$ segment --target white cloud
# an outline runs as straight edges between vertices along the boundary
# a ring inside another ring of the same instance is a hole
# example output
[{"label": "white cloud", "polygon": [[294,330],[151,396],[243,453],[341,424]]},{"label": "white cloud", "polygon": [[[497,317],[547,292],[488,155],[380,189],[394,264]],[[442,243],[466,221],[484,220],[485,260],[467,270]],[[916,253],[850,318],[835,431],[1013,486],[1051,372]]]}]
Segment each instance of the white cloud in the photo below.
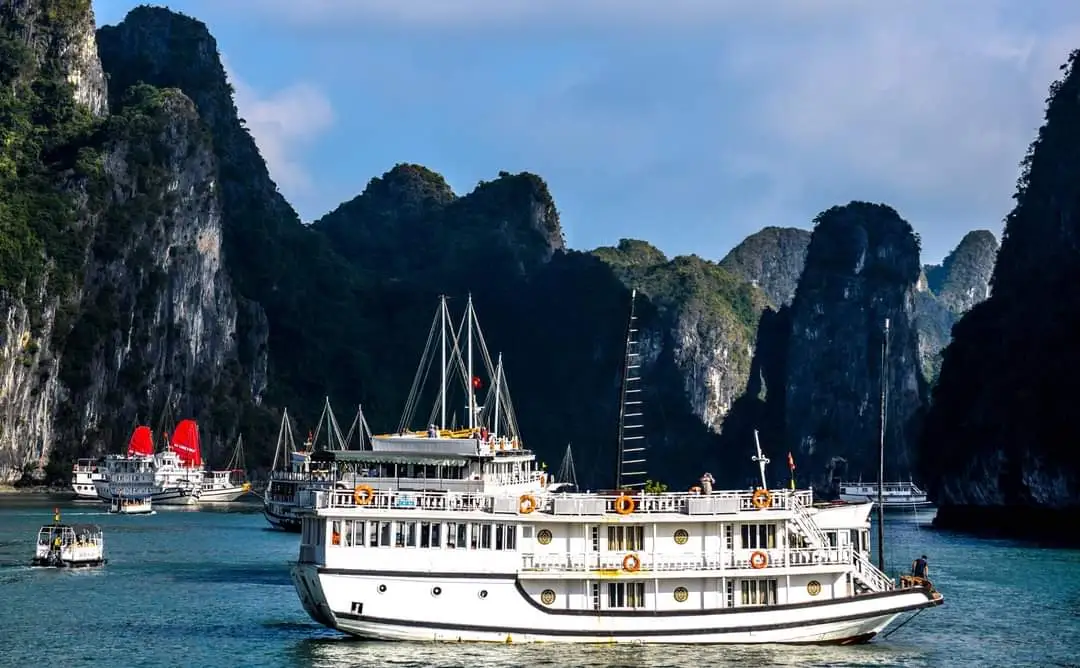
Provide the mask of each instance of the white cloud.
[{"label": "white cloud", "polygon": [[329,98],[317,88],[305,83],[294,84],[263,96],[234,72],[223,56],[222,61],[229,81],[235,90],[235,101],[240,117],[244,119],[268,167],[271,176],[286,195],[302,195],[311,189],[312,179],[301,158],[304,148],[332,127],[335,117]]},{"label": "white cloud", "polygon": [[[711,214],[716,229],[684,234],[688,243],[733,245],[730,236],[768,224],[806,225],[816,212],[851,198],[890,202],[921,231],[928,260],[938,260],[971,226],[997,231],[1010,206],[1019,162],[1041,123],[1046,91],[1072,48],[1080,47],[1080,4],[1065,0],[979,0],[868,2],[861,0],[668,0],[453,0],[261,0],[241,11],[256,11],[297,29],[304,26],[341,44],[393,34],[374,44],[405,43],[429,49],[416,59],[365,60],[366,97],[392,96],[403,106],[438,107],[442,125],[466,133],[498,159],[507,157],[548,177],[559,200],[564,186],[625,199],[625,215],[660,221],[684,213],[664,210],[664,188],[671,202],[697,196],[700,204],[686,224],[704,228]],[[657,223],[652,236],[677,234],[670,223]],[[512,87],[499,72],[522,71]],[[539,77],[536,62],[551,62]],[[422,34],[447,37],[430,43]]]}]

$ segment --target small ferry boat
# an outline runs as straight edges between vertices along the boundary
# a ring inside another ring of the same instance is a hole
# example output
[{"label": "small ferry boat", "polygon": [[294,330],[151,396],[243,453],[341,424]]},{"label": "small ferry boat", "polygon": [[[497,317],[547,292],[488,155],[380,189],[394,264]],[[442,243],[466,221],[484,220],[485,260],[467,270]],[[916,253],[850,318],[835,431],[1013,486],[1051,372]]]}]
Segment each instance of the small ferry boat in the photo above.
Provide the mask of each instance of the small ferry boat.
[{"label": "small ferry boat", "polygon": [[70,525],[61,523],[60,511],[57,507],[54,511],[54,520],[52,524],[42,526],[39,530],[32,566],[56,568],[76,568],[105,565],[103,532],[99,526],[91,524],[76,524]]},{"label": "small ferry boat", "polygon": [[244,468],[243,441],[241,435],[238,439],[231,458],[224,469],[207,471],[203,479],[201,491],[199,499],[201,503],[218,503],[233,502],[251,491],[251,484],[246,479]]},{"label": "small ferry boat", "polygon": [[[282,421],[268,483],[263,496],[263,514],[273,528],[294,533],[300,533],[301,492],[306,489],[329,489],[333,487],[335,478],[329,467],[321,462],[314,462],[310,459],[316,445],[325,428],[328,451],[344,450],[349,440],[343,438],[327,397],[322,414],[314,432],[309,434],[301,450],[296,448],[293,433],[293,428],[287,410],[283,411]],[[281,461],[285,466],[279,468]]]},{"label": "small ferry boat", "polygon": [[[887,511],[911,511],[931,507],[933,503],[928,500],[927,494],[912,481],[906,482],[886,482],[882,487],[883,509]],[[856,503],[869,502],[878,503],[878,482],[865,483],[861,482],[840,482],[839,487],[839,499],[845,502]]]},{"label": "small ferry boat", "polygon": [[[815,508],[811,490],[769,489],[765,482],[768,459],[757,449],[762,485],[754,490],[715,491],[695,486],[689,492],[651,493],[644,489],[645,442],[631,440],[623,420],[639,410],[640,399],[620,416],[619,471],[614,492],[568,492],[548,479],[518,435],[500,364],[483,405],[477,405],[472,364],[472,305],[469,301],[467,362],[462,360],[455,335],[451,361],[443,353],[441,401],[445,401],[448,370],[465,370],[467,424],[463,430],[445,430],[445,403],[432,410],[440,421],[425,433],[405,431],[373,437],[371,451],[318,453],[311,458],[329,463],[340,480],[334,488],[306,490],[299,556],[290,574],[304,609],[320,624],[360,637],[390,640],[599,643],[858,643],[870,640],[903,614],[942,604],[943,598],[928,582],[905,579],[898,584],[870,562],[870,502]],[[628,367],[638,355],[628,337]],[[624,399],[642,395],[628,393],[624,375]],[[411,395],[404,422],[415,406]]]},{"label": "small ferry boat", "polygon": [[154,512],[152,506],[152,494],[143,492],[129,495],[118,494],[111,497],[109,513],[117,514],[151,514]]},{"label": "small ferry boat", "polygon": [[99,466],[99,460],[88,458],[80,458],[73,467],[72,487],[77,500],[99,500],[96,483],[104,480],[105,477]]}]

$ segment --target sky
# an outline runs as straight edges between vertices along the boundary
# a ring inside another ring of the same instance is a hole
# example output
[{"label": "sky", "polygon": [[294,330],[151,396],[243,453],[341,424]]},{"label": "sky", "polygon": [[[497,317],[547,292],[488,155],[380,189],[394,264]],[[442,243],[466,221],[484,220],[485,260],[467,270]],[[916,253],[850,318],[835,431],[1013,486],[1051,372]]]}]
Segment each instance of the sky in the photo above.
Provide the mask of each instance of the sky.
[{"label": "sky", "polygon": [[[971,229],[990,229],[999,239],[1024,154],[1042,122],[1048,88],[1072,49],[1080,47],[1080,3],[1069,0],[742,0],[173,0],[168,7],[204,21],[218,42],[242,117],[246,119],[276,183],[306,222],[319,218],[399,162],[420,163],[440,173],[460,195],[502,171],[532,171],[547,180],[561,217],[568,245],[579,250],[614,244],[621,238],[646,239],[670,256],[692,253],[718,261],[743,238],[768,225],[809,228],[817,212],[855,199],[888,203],[910,222],[922,238],[923,262],[939,262]],[[98,25],[118,23],[137,2],[95,0]]]}]

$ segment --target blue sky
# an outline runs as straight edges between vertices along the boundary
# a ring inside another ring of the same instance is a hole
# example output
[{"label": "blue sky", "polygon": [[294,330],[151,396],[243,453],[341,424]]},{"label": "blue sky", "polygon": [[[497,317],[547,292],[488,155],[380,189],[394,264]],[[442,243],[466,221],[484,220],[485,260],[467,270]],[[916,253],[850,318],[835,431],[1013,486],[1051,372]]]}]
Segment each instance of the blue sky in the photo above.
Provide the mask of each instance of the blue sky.
[{"label": "blue sky", "polygon": [[[969,229],[986,228],[1000,236],[1023,155],[1041,123],[1048,88],[1071,49],[1080,48],[1080,3],[1063,0],[812,0],[175,0],[167,6],[204,21],[218,40],[238,103],[282,192],[309,222],[362,191],[368,180],[400,162],[419,162],[443,174],[459,194],[502,171],[533,171],[549,182],[571,247],[587,249],[629,237],[646,239],[670,255],[692,253],[717,260],[746,236],[767,225],[805,227],[820,210],[858,198],[893,205],[921,233],[925,262],[938,262]],[[98,25],[119,22],[135,2],[95,0]]]}]

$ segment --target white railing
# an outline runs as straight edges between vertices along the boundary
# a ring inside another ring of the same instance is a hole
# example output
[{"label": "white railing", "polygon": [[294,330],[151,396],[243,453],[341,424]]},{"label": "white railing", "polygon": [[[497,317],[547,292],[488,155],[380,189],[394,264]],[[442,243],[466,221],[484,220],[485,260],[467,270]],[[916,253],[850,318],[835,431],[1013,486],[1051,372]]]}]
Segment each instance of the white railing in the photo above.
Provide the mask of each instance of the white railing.
[{"label": "white railing", "polygon": [[[447,491],[420,491],[374,490],[373,500],[365,504],[356,505],[353,489],[326,491],[309,490],[312,496],[301,504],[319,509],[359,507],[369,509],[414,508],[455,511],[516,512],[521,502],[521,496],[466,493]],[[629,496],[633,501],[632,514],[685,514],[696,515],[727,514],[768,510],[795,511],[812,502],[812,492],[779,490],[771,493],[763,508],[755,505],[753,492],[719,492],[707,495],[690,493],[635,494]],[[550,494],[538,493],[531,496],[535,504],[533,512],[564,516],[592,516],[617,513],[616,506],[619,495],[612,493],[584,494]],[[817,526],[807,517],[802,517],[812,527]],[[820,541],[824,538],[818,531]]]},{"label": "white railing", "polygon": [[854,560],[856,577],[863,582],[873,591],[888,591],[896,588],[895,582],[875,566],[864,556],[856,551]]},{"label": "white railing", "polygon": [[629,553],[639,558],[639,571],[658,572],[687,572],[732,569],[749,569],[766,571],[771,569],[819,566],[851,566],[853,557],[853,550],[850,545],[842,548],[828,549],[804,548],[784,550],[780,548],[759,551],[766,555],[765,565],[755,569],[751,562],[752,550],[741,550],[736,553],[715,554],[685,553],[650,554],[646,552],[534,554],[530,553],[522,554],[522,570],[530,572],[589,572],[599,570],[624,570],[624,560]]}]

